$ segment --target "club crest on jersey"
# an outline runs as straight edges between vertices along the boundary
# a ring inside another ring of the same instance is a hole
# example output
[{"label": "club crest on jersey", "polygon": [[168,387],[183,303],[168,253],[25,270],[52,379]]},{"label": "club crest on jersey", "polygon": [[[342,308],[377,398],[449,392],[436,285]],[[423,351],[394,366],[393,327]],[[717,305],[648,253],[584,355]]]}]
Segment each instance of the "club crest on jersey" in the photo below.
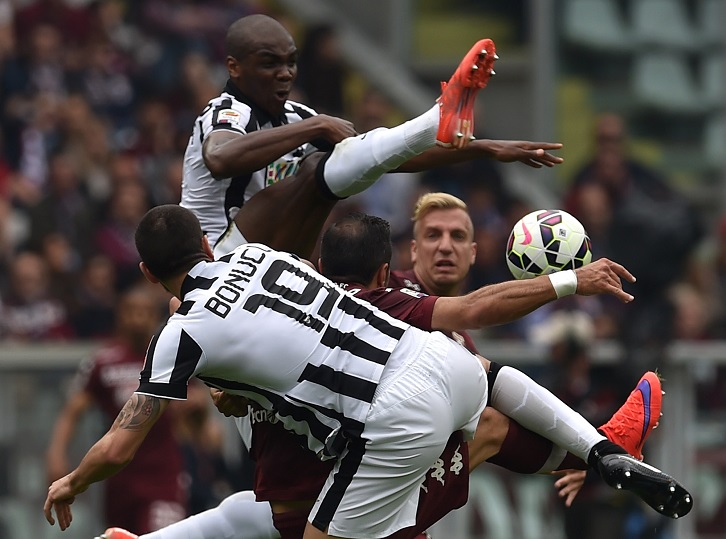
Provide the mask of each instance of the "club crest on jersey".
[{"label": "club crest on jersey", "polygon": [[240,125],[241,115],[240,113],[234,110],[230,109],[226,109],[218,112],[217,119],[217,123],[219,124]]},{"label": "club crest on jersey", "polygon": [[267,166],[266,173],[266,186],[270,186],[294,174],[298,169],[300,160],[296,158],[294,159],[288,159],[282,158]]}]

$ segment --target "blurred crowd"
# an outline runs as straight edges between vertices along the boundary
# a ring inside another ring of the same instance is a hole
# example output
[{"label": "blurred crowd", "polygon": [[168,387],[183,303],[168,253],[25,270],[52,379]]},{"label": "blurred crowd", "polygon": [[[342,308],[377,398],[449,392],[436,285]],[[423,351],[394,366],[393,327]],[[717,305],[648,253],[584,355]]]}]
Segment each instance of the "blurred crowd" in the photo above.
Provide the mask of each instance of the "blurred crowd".
[{"label": "blurred crowd", "polygon": [[[118,300],[142,282],[133,236],[138,220],[154,205],[180,202],[184,150],[196,116],[225,84],[224,37],[227,26],[241,16],[269,9],[268,3],[236,0],[0,0],[0,340],[19,342],[108,338],[114,333]],[[595,257],[608,257],[625,265],[639,280],[628,287],[637,300],[626,306],[610,298],[575,297],[537,311],[519,322],[488,330],[487,337],[524,339],[551,347],[552,364],[541,374],[556,392],[594,422],[608,416],[623,397],[611,389],[630,385],[591,368],[587,347],[598,339],[613,339],[626,345],[630,368],[638,374],[657,365],[665,346],[673,340],[726,339],[726,218],[704,218],[672,184],[667,173],[637,161],[629,153],[626,118],[604,113],[593,130],[591,160],[566,182],[560,205],[582,221],[591,238]],[[340,204],[331,219],[351,210],[362,210],[389,219],[395,240],[394,269],[409,268],[412,203],[425,191],[446,191],[466,200],[474,225],[477,256],[468,278],[467,290],[510,279],[503,252],[513,223],[535,207],[508,189],[506,166],[483,160],[411,175],[388,174],[371,189]],[[351,118],[360,133],[402,119],[383,93],[368,87],[350,92],[351,75],[341,55],[334,27],[323,25],[307,29],[287,18],[300,50],[296,98],[323,113]],[[704,408],[726,410],[723,369],[702,371],[698,396]],[[163,310],[168,298],[149,288]],[[496,132],[476,134],[496,138]]]},{"label": "blurred crowd", "polygon": [[113,327],[114,307],[119,295],[139,281],[138,259],[132,235],[139,218],[153,205],[179,202],[183,153],[195,116],[224,83],[224,29],[237,18],[254,10],[244,3],[221,0],[204,2],[155,0],[140,2],[109,1],[67,2],[60,0],[0,1],[0,292],[0,338],[19,340],[94,338],[107,336]]},{"label": "blurred crowd", "polygon": [[[97,338],[110,334],[118,295],[139,282],[138,261],[132,238],[137,221],[151,206],[180,200],[183,153],[195,116],[226,82],[223,39],[227,25],[241,16],[261,10],[268,3],[225,0],[148,0],[142,3],[119,0],[0,0],[0,338],[18,340]],[[712,223],[700,218],[684,197],[671,187],[668,176],[633,159],[629,154],[625,120],[606,113],[594,128],[591,160],[568,183],[560,205],[581,219],[592,238],[595,257],[608,256],[624,264],[639,278],[632,291],[639,300],[626,308],[612,300],[585,298],[568,307],[586,311],[594,321],[596,338],[620,339],[633,353],[636,367],[648,367],[671,339],[726,339],[726,221]],[[396,240],[396,266],[407,266],[411,205],[422,190],[442,190],[466,200],[475,226],[478,256],[469,278],[469,289],[509,278],[502,251],[512,224],[533,207],[508,191],[504,167],[483,160],[439,169],[402,180],[392,173],[367,192],[340,206],[337,214],[355,207],[390,219]],[[287,18],[301,50],[296,98],[324,113],[350,117],[360,132],[400,119],[383,94],[373,89],[346,93],[351,77],[340,52],[334,27],[323,25],[307,29]],[[492,337],[533,338],[536,327],[551,311],[545,309],[523,321],[490,331]]]}]

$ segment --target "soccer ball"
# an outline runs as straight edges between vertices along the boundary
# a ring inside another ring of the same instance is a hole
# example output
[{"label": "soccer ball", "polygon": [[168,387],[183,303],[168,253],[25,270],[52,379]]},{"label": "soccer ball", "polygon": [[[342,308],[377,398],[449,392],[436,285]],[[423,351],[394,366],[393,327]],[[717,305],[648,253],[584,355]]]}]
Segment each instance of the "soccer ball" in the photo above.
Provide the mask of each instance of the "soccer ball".
[{"label": "soccer ball", "polygon": [[561,210],[537,210],[522,217],[514,226],[507,243],[506,254],[507,264],[515,279],[526,279],[563,270],[579,268],[592,261],[591,242],[582,224],[570,214]]}]

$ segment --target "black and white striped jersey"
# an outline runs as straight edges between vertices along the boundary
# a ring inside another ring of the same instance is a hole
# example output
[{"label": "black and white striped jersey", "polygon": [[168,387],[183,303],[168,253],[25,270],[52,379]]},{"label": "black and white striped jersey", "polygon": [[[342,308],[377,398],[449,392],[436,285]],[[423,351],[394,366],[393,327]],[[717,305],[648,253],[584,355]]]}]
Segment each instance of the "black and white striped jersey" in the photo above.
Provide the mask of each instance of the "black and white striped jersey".
[{"label": "black and white striped jersey", "polygon": [[322,457],[337,455],[348,439],[360,436],[384,368],[395,369],[425,345],[428,334],[394,318],[339,288],[290,254],[275,251],[261,244],[245,244],[215,262],[202,262],[193,267],[183,284],[181,306],[150,344],[138,392],[163,398],[185,399],[188,378],[196,376],[211,386],[250,398],[274,413],[287,429],[306,438],[307,446]]},{"label": "black and white striped jersey", "polygon": [[262,189],[294,173],[302,157],[315,150],[315,146],[306,144],[286,154],[264,168],[247,175],[228,178],[214,178],[204,163],[201,146],[212,131],[221,130],[237,133],[242,136],[251,132],[297,122],[315,115],[315,111],[307,106],[288,100],[285,105],[283,116],[276,118],[272,117],[249,100],[229,81],[221,95],[211,100],[196,120],[185,152],[183,173],[181,205],[194,213],[200,222],[213,247],[223,234],[241,206]]}]

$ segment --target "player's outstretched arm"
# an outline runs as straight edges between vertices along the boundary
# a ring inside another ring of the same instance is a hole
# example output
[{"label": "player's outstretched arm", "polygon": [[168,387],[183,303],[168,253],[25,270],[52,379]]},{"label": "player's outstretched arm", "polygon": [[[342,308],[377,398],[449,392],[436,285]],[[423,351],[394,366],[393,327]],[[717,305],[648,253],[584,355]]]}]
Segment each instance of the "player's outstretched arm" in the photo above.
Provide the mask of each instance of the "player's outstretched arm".
[{"label": "player's outstretched arm", "polygon": [[[455,331],[479,328],[509,323],[558,298],[552,276],[546,275],[527,280],[514,280],[487,286],[460,297],[439,297],[434,305],[431,324],[434,329]],[[626,303],[632,301],[633,297],[622,289],[622,279],[634,283],[635,277],[622,266],[607,259],[603,258],[567,274],[559,271],[560,276],[567,276],[572,285],[567,293],[582,295],[611,294]]]},{"label": "player's outstretched arm", "polygon": [[551,167],[563,162],[562,158],[548,152],[561,149],[562,143],[498,140],[482,139],[473,141],[463,148],[456,150],[438,147],[432,148],[411,159],[399,167],[396,171],[401,172],[417,172],[433,168],[482,158],[493,159],[504,163],[519,162],[523,163],[534,168]]},{"label": "player's outstretched arm", "polygon": [[68,449],[77,426],[82,416],[93,405],[93,399],[90,393],[86,391],[78,391],[69,396],[63,408],[57,417],[46,453],[46,471],[49,483],[58,479],[68,473]]},{"label": "player's outstretched arm", "polygon": [[203,144],[203,157],[206,165],[214,177],[225,178],[251,173],[265,167],[289,152],[309,142],[319,139],[323,139],[333,144],[357,134],[351,122],[342,119],[324,115],[317,115],[302,121],[269,129],[258,130],[244,135],[230,131],[221,130],[213,132],[207,136]]},{"label": "player's outstretched arm", "polygon": [[85,491],[93,483],[105,479],[118,472],[130,462],[148,433],[169,404],[168,400],[134,393],[120,412],[111,428],[89,451],[75,470],[50,485],[44,507],[45,518],[52,525],[56,523],[52,513],[54,508],[61,530],[67,529],[72,521],[71,505],[77,495]]}]

